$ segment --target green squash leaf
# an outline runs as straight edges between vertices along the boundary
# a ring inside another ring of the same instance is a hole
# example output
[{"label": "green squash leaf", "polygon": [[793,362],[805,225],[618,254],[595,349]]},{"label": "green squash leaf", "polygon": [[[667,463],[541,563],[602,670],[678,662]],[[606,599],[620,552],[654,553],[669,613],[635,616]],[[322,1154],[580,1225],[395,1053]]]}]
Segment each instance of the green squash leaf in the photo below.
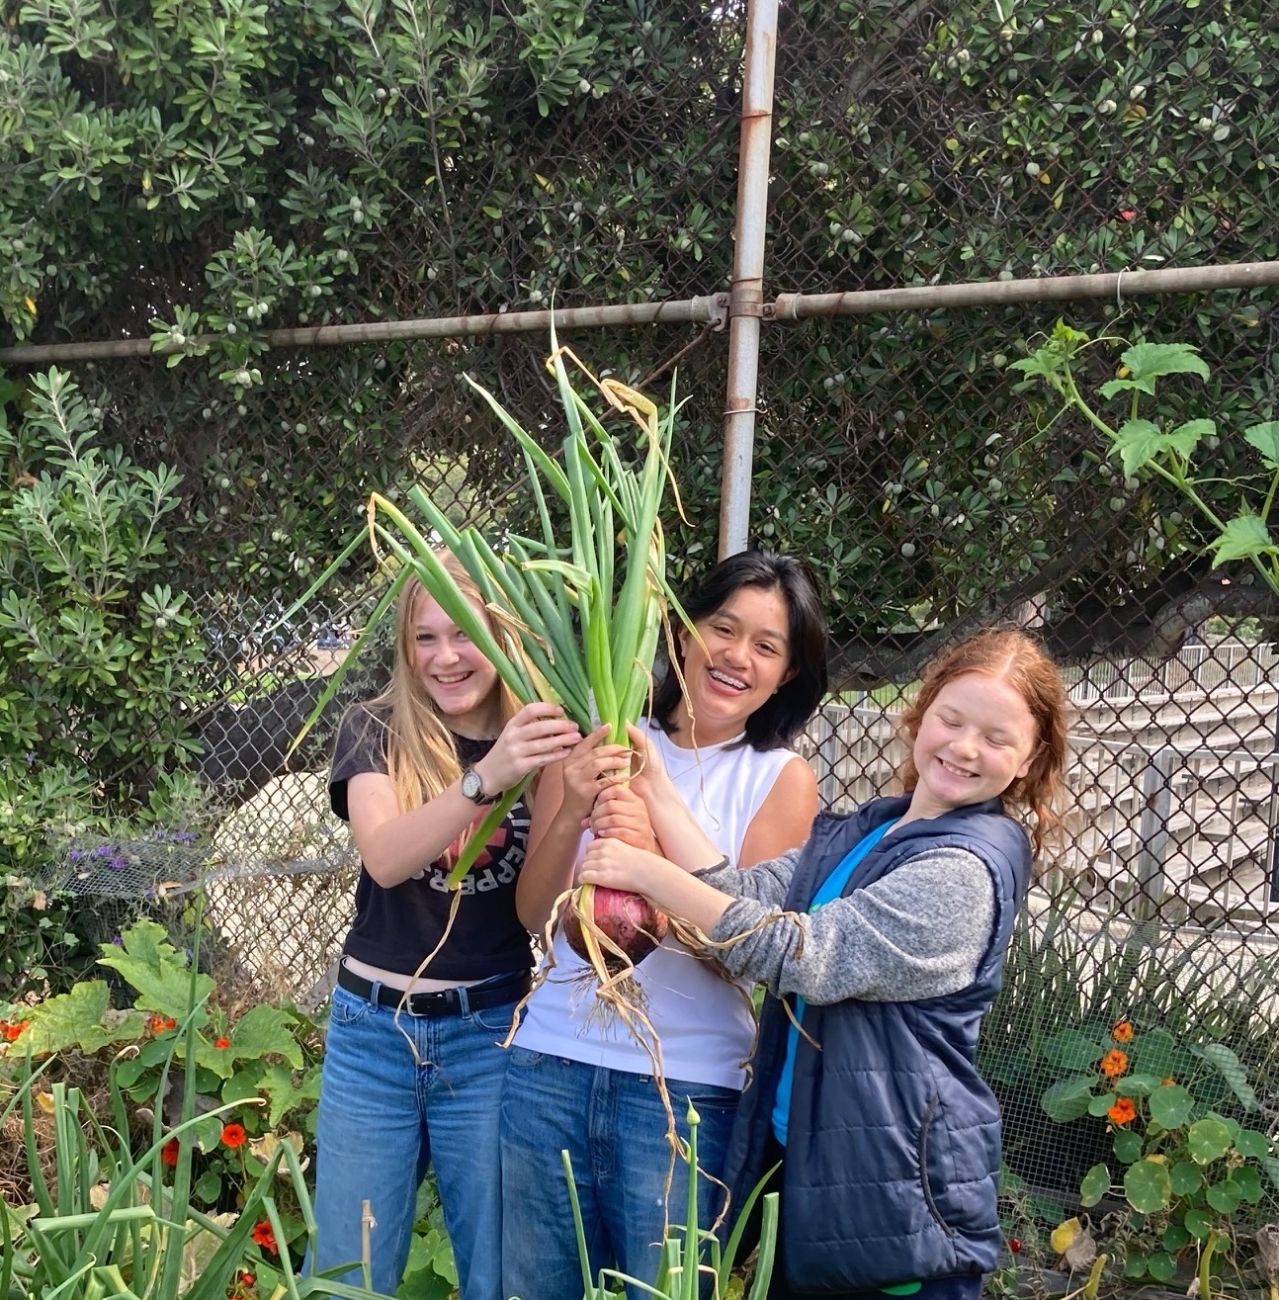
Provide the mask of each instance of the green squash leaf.
[{"label": "green squash leaf", "polygon": [[1249,427],[1242,433],[1245,441],[1259,451],[1267,468],[1279,470],[1279,421],[1271,421],[1263,422]]},{"label": "green squash leaf", "polygon": [[1265,522],[1260,516],[1245,510],[1229,521],[1213,543],[1213,564],[1220,565],[1231,560],[1251,558],[1267,554],[1275,549]]}]

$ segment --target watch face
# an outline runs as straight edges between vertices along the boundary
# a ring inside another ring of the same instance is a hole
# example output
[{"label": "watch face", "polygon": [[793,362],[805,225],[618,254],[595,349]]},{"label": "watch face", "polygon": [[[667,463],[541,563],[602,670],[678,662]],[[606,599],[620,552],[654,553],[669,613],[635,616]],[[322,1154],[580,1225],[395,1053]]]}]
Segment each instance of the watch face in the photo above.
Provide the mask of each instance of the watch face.
[{"label": "watch face", "polygon": [[463,776],[461,784],[461,791],[465,797],[477,802],[483,800],[484,796],[482,781],[475,769],[468,769]]}]

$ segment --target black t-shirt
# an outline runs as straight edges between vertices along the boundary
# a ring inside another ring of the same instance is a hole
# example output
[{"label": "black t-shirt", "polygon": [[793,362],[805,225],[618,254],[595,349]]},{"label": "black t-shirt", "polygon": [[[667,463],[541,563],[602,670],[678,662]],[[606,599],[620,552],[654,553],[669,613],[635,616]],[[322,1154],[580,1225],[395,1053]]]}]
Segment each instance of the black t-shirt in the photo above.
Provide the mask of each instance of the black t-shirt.
[{"label": "black t-shirt", "polygon": [[[515,914],[515,883],[525,858],[530,815],[522,799],[514,805],[460,885],[462,896],[449,940],[422,973],[425,977],[449,980],[473,980],[532,967],[530,937]],[[424,863],[421,872],[390,889],[379,886],[362,866],[356,893],[356,918],[344,945],[344,953],[371,965],[410,976],[441,939],[452,901],[447,885],[447,862]],[[347,787],[350,778],[362,772],[388,772],[386,745],[388,730],[382,716],[361,705],[345,714],[337,736],[329,782],[330,802],[335,814],[349,822]],[[453,736],[462,767],[471,766],[487,753],[493,742]],[[477,809],[478,821],[488,809]]]}]

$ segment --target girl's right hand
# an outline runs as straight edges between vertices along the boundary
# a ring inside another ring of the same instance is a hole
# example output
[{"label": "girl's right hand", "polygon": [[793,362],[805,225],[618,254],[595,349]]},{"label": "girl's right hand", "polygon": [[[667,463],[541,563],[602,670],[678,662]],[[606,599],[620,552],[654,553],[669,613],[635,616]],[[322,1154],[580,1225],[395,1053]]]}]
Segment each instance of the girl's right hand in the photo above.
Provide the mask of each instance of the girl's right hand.
[{"label": "girl's right hand", "polygon": [[525,705],[507,722],[489,752],[475,766],[486,793],[495,796],[513,787],[529,773],[568,757],[582,738],[576,724],[565,716],[561,705],[542,701],[536,701]]},{"label": "girl's right hand", "polygon": [[581,739],[566,757],[562,770],[563,788],[562,812],[580,823],[590,817],[597,795],[607,786],[626,779],[631,765],[631,751],[625,746],[604,743],[610,731],[608,724],[603,724]]}]

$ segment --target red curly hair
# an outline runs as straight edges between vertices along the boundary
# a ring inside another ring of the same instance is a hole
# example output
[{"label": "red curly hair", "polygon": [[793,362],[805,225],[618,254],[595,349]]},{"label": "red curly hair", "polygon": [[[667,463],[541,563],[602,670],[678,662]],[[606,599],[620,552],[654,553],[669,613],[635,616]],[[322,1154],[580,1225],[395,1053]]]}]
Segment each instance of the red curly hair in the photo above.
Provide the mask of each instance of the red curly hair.
[{"label": "red curly hair", "polygon": [[988,629],[951,647],[934,658],[925,670],[921,691],[900,719],[900,727],[909,751],[900,773],[906,792],[913,792],[919,780],[913,757],[913,743],[925,714],[942,688],[952,680],[974,672],[1004,681],[1022,697],[1036,725],[1037,741],[1026,776],[1016,779],[1001,796],[1006,809],[1020,809],[1031,815],[1031,837],[1036,858],[1042,853],[1046,839],[1059,833],[1063,822],[1059,810],[1062,800],[1067,753],[1068,709],[1065,689],[1057,666],[1035,639],[1019,629]]}]

